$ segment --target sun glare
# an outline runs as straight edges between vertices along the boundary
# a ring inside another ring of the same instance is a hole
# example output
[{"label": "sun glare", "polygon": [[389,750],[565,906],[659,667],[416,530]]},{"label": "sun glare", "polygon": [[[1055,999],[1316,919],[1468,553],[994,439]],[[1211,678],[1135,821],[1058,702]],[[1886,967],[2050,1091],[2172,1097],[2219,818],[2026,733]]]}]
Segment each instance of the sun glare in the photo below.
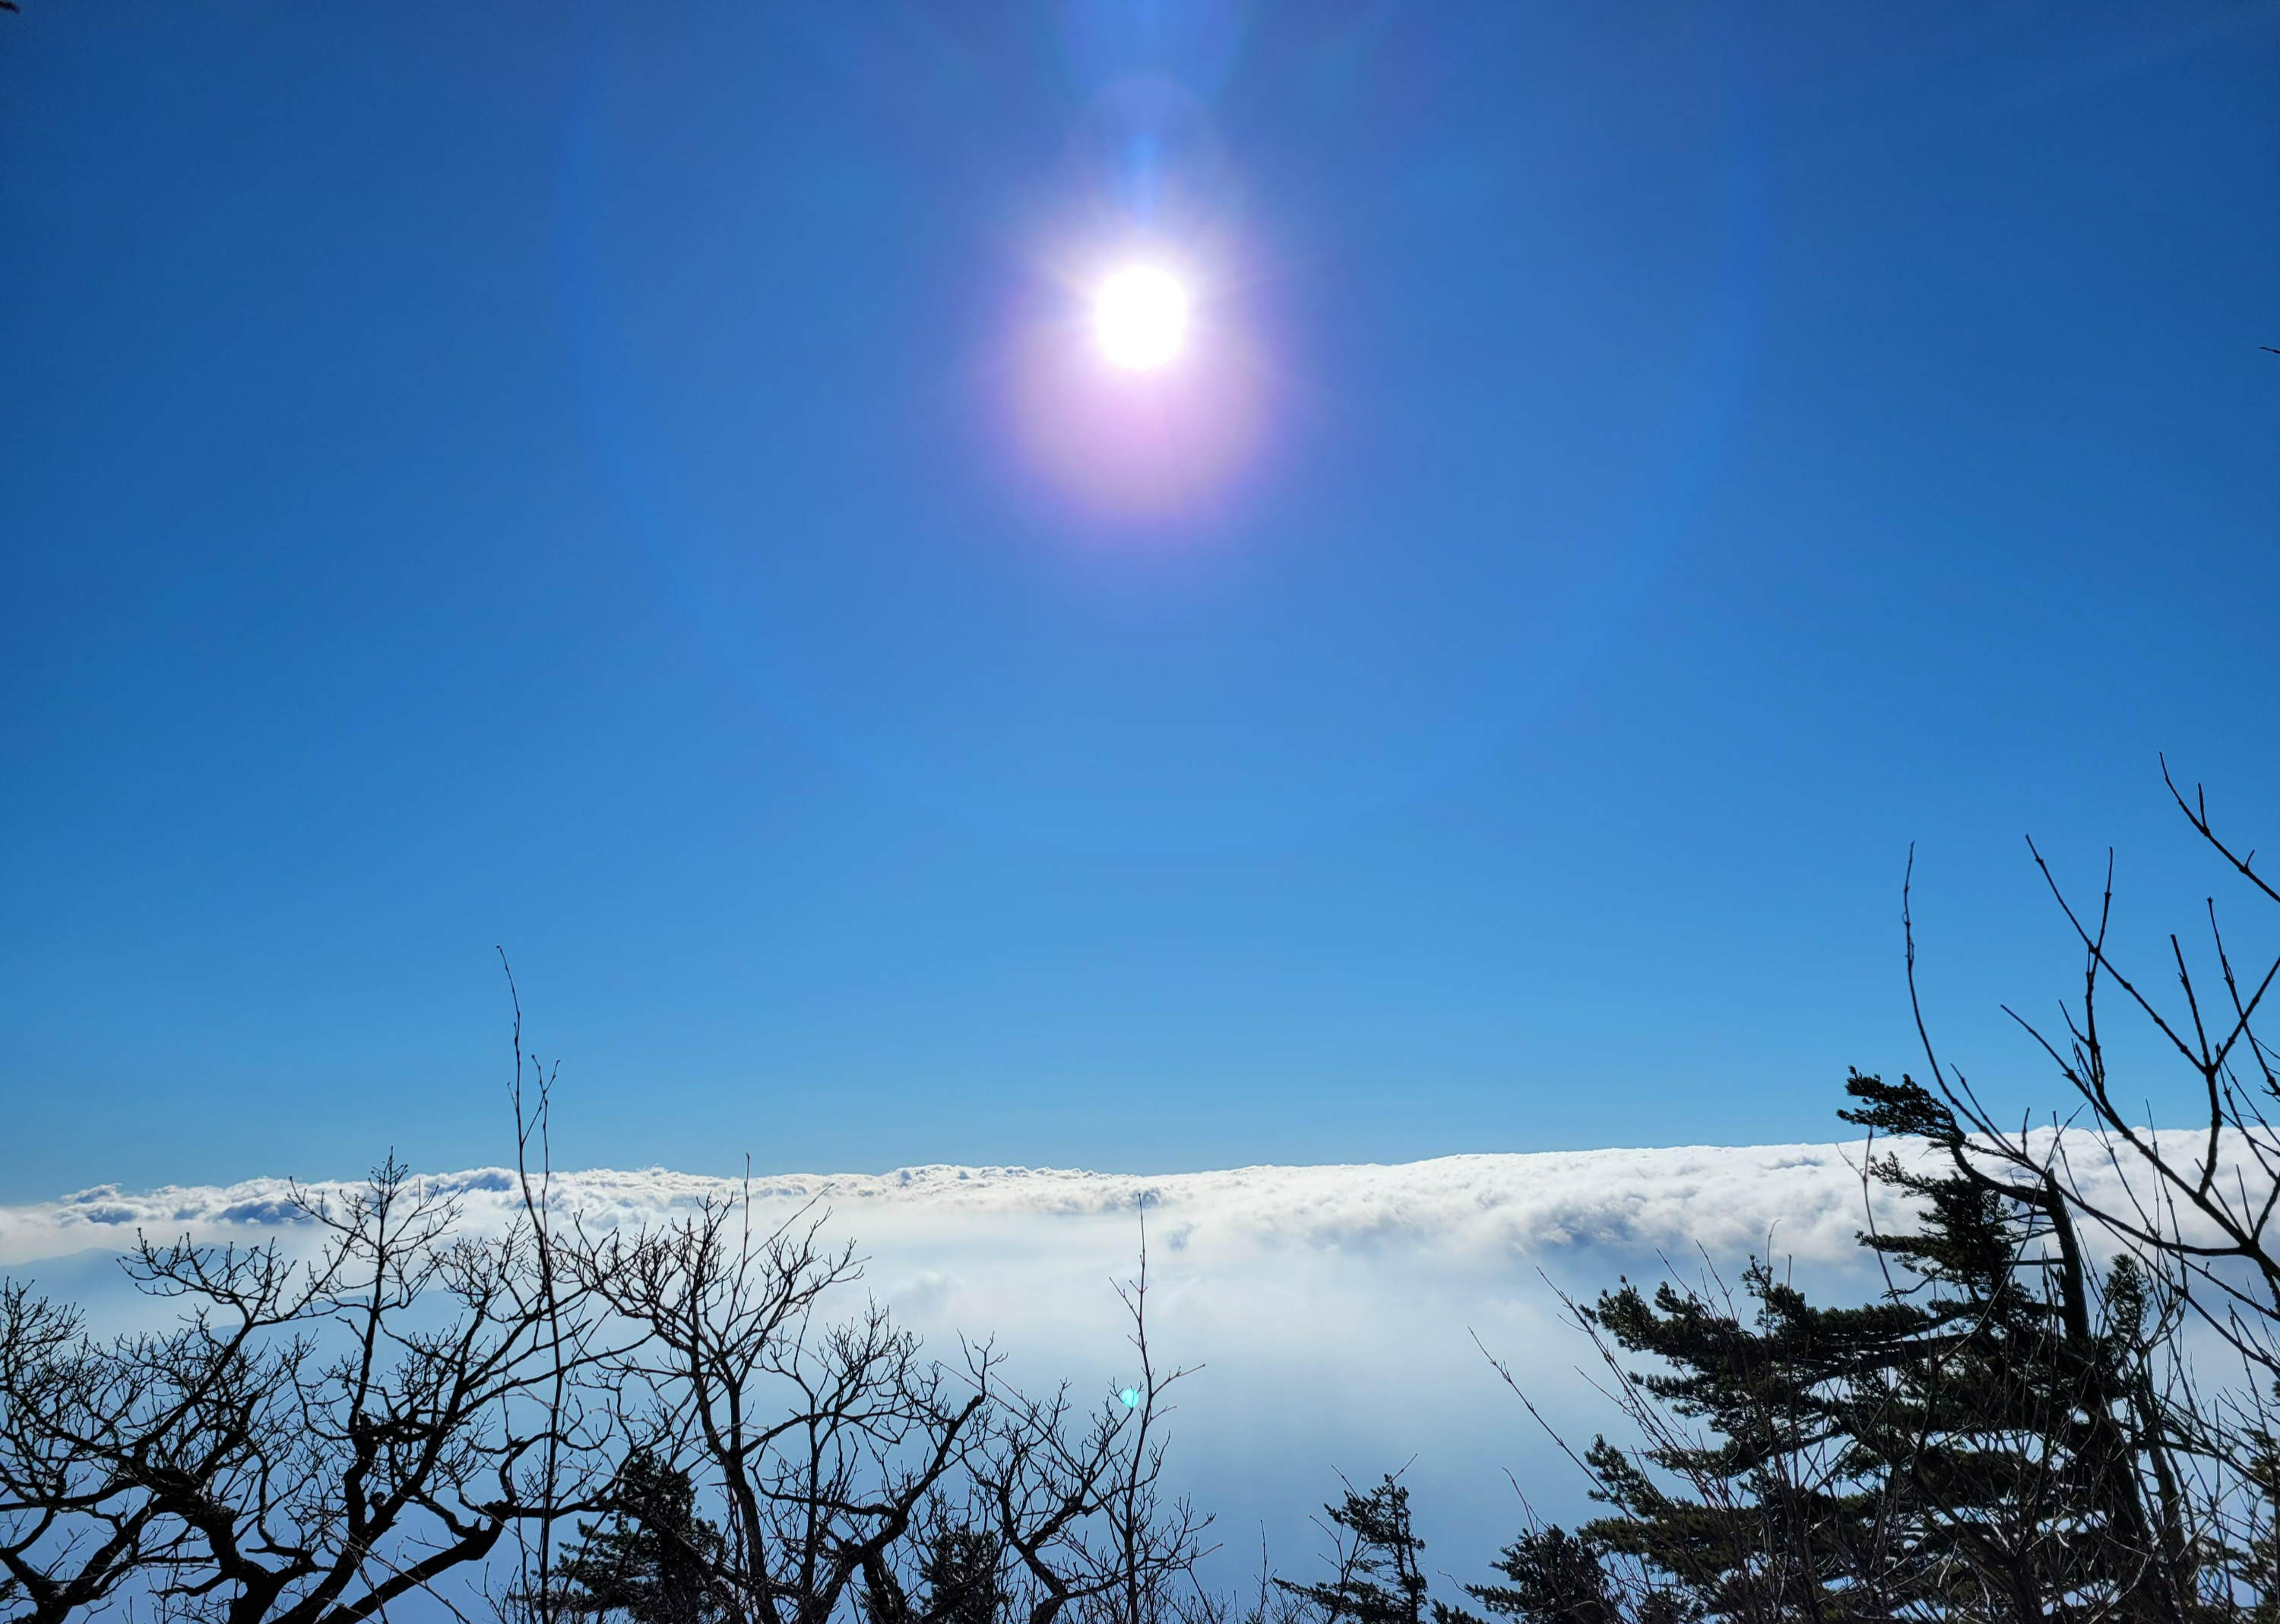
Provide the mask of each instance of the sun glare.
[{"label": "sun glare", "polygon": [[1117,271],[1102,284],[1095,298],[1095,329],[1102,354],[1113,366],[1131,371],[1152,371],[1165,366],[1177,356],[1185,340],[1190,303],[1185,289],[1170,273],[1153,266],[1134,266]]}]

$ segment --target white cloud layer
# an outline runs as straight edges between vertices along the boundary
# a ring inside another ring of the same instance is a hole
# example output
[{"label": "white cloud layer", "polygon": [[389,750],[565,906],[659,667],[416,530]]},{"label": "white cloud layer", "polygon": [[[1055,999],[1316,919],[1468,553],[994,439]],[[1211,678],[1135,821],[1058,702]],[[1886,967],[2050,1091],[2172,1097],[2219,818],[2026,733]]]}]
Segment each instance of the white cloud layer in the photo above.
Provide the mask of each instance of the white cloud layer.
[{"label": "white cloud layer", "polygon": [[[1767,1245],[1823,1262],[1849,1251],[1862,1213],[1858,1146],[1796,1145],[1463,1156],[1398,1166],[1260,1166],[1222,1172],[1148,1176],[1005,1167],[922,1166],[884,1174],[758,1176],[750,1186],[756,1204],[782,1212],[820,1203],[853,1234],[879,1240],[951,1226],[973,1233],[1085,1230],[1121,1220],[1133,1240],[1141,1204],[1169,1248],[1285,1247],[1336,1253],[1409,1246],[1447,1262],[1489,1268],[1587,1249],[1639,1251],[1702,1247],[1721,1257]],[[127,1243],[138,1228],[156,1235],[246,1239],[290,1224],[295,1184],[279,1178],[220,1187],[168,1187],[140,1193],[104,1185],[44,1204],[0,1208],[0,1263]],[[739,1188],[735,1181],[657,1170],[557,1174],[558,1199],[603,1222],[650,1223]],[[434,1176],[432,1184],[458,1197],[475,1225],[502,1224],[520,1205],[511,1170],[486,1169]],[[338,1197],[344,1183],[298,1185],[308,1194]]]},{"label": "white cloud layer", "polygon": [[[1555,1287],[1587,1297],[1628,1274],[1729,1269],[1752,1253],[1786,1260],[1814,1293],[1860,1301],[1875,1286],[1856,1239],[1865,1217],[1859,1143],[1463,1156],[1399,1166],[1266,1167],[1152,1177],[1012,1168],[920,1167],[882,1175],[777,1175],[752,1181],[756,1205],[781,1216],[813,1205],[867,1258],[867,1286],[931,1338],[995,1336],[1026,1384],[1065,1378],[1102,1391],[1126,1374],[1128,1351],[1111,1281],[1131,1274],[1146,1210],[1152,1338],[1159,1356],[1205,1367],[1181,1387],[1173,1463],[1183,1484],[1221,1516],[1230,1578],[1255,1559],[1262,1523],[1282,1570],[1302,1567],[1319,1542],[1305,1520],[1345,1472],[1359,1480],[1415,1459],[1409,1474],[1436,1560],[1459,1578],[1475,1578],[1517,1524],[1508,1467],[1541,1509],[1570,1516],[1581,1508],[1581,1486],[1489,1369],[1472,1336],[1498,1353],[1559,1424],[1586,1437],[1609,1413],[1575,1370],[1587,1350],[1560,1320]],[[0,1267],[87,1303],[100,1323],[146,1317],[102,1255],[131,1243],[135,1232],[244,1242],[291,1232],[291,1184],[263,1181],[133,1193],[110,1187],[0,1212]],[[726,1181],[657,1170],[557,1174],[555,1197],[595,1223],[651,1224],[737,1187]],[[476,1227],[503,1226],[520,1207],[512,1174],[492,1169],[437,1176]]]}]

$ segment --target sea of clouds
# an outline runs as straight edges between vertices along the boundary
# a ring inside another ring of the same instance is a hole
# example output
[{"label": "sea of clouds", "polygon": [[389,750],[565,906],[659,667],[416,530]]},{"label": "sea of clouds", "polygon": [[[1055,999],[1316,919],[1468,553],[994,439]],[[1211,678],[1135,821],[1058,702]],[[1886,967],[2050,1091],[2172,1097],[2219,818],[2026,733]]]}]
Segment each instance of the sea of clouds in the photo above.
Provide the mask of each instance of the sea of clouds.
[{"label": "sea of clouds", "polygon": [[[867,1259],[863,1285],[936,1343],[993,1337],[1025,1387],[1067,1381],[1104,1394],[1133,1371],[1115,1282],[1133,1276],[1146,1236],[1151,1341],[1158,1358],[1200,1367],[1177,1387],[1171,1467],[1180,1486],[1218,1515],[1225,1581],[1257,1567],[1262,1533],[1276,1569],[1305,1572],[1322,1542],[1307,1518],[1338,1485],[1406,1467],[1436,1570],[1473,1580],[1520,1523],[1515,1482],[1545,1514],[1570,1518],[1588,1509],[1575,1472],[1497,1377],[1482,1349],[1501,1358],[1552,1421],[1580,1443],[1620,1423],[1585,1375],[1591,1349],[1565,1319],[1561,1292],[1586,1300],[1618,1280],[1734,1274],[1751,1256],[1769,1257],[1819,1297],[1862,1300],[1880,1281],[1856,1238],[1869,1219],[1860,1143],[1460,1156],[1399,1166],[1267,1166],[1156,1177],[1003,1167],[925,1166],[879,1175],[771,1175],[741,1182],[662,1171],[555,1174],[551,1200],[592,1225],[649,1226],[747,1188],[760,1218],[819,1213]],[[50,1202],[0,1209],[0,1270],[87,1304],[96,1323],[125,1325],[160,1312],[125,1289],[113,1259],[135,1235],[243,1242],[306,1236],[295,1193],[337,1198],[346,1187],[262,1179],[232,1186],[87,1190]],[[521,1210],[515,1175],[490,1168],[434,1177],[478,1228],[505,1226]],[[1876,1224],[1906,1223],[1906,1212],[1878,1191]]]}]

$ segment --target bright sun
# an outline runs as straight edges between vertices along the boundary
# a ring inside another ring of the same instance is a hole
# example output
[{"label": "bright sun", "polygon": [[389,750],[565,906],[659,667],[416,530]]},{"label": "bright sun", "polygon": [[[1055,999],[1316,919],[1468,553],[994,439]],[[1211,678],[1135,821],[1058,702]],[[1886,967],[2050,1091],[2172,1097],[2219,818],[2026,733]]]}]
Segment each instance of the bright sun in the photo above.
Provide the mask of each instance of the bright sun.
[{"label": "bright sun", "polygon": [[1156,370],[1168,364],[1181,350],[1188,324],[1189,301],[1185,289],[1170,273],[1153,266],[1134,266],[1115,272],[1101,286],[1095,298],[1095,330],[1104,358],[1118,367],[1138,371]]}]

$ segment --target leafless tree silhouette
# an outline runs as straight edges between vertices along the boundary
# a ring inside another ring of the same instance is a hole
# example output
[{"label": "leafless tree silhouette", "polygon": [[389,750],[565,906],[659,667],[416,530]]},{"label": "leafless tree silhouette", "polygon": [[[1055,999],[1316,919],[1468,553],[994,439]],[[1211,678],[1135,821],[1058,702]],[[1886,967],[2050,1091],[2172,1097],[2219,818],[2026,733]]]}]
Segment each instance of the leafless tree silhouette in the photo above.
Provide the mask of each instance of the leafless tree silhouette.
[{"label": "leafless tree silhouette", "polygon": [[341,1201],[296,1191],[290,1212],[316,1232],[316,1256],[297,1263],[278,1243],[251,1250],[141,1238],[126,1267],[141,1291],[180,1305],[178,1328],[96,1342],[73,1316],[11,1287],[0,1312],[0,1553],[29,1620],[58,1620],[134,1588],[156,1617],[206,1624],[354,1624],[450,1574],[481,1565],[518,1522],[566,1513],[565,1466],[599,1447],[566,1388],[594,1367],[596,1322],[584,1302],[550,1291],[528,1223],[490,1241],[460,1233],[458,1205],[390,1158]]}]

